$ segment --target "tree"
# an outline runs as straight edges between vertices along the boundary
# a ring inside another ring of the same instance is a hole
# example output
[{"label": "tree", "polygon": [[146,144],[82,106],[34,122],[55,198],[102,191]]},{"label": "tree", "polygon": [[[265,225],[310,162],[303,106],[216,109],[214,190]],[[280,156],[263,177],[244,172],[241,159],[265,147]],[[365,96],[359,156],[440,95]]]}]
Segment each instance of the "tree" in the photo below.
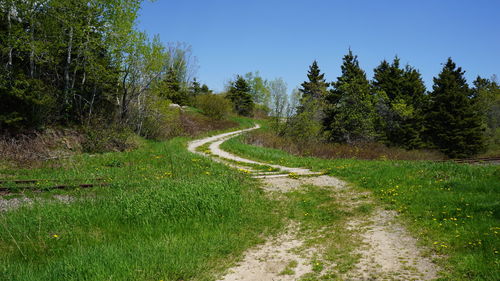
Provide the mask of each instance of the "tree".
[{"label": "tree", "polygon": [[[17,102],[12,103],[11,112],[4,116],[4,111],[0,112],[0,118],[9,124],[0,121],[0,127],[35,128],[48,123],[83,123],[99,112],[112,119],[114,115],[113,94],[121,89],[117,86],[125,57],[122,47],[129,44],[131,31],[142,1],[106,0],[87,1],[47,0],[42,1],[28,0],[7,0],[0,3],[0,61],[2,66],[0,70],[2,92],[0,103],[14,98]],[[10,122],[6,115],[17,116],[15,122]]]},{"label": "tree", "polygon": [[[327,89],[329,85],[325,80],[324,76],[321,72],[318,65],[316,59],[310,67],[307,75],[308,81],[303,82],[300,89],[299,89],[302,94],[298,111],[299,113],[305,110],[306,107],[311,107],[306,105],[312,102],[316,104],[316,105],[312,107],[320,107],[320,106],[328,91]],[[320,108],[318,108],[318,112],[322,112]]]},{"label": "tree", "polygon": [[252,95],[254,103],[261,104],[259,105],[269,106],[270,98],[270,91],[268,81],[261,77],[258,71],[254,72],[250,72],[246,73],[244,77],[250,87],[250,94]]},{"label": "tree", "polygon": [[270,101],[271,109],[271,115],[273,119],[272,125],[277,132],[281,135],[281,130],[285,127],[286,121],[284,118],[286,114],[286,110],[288,105],[287,84],[282,78],[277,78],[270,81],[269,84],[271,103]]},{"label": "tree", "polygon": [[350,49],[348,54],[344,56],[342,67],[342,75],[338,77],[336,82],[332,83],[334,88],[330,92],[326,98],[325,116],[323,120],[323,128],[328,141],[353,143],[355,142],[370,140],[374,137],[374,108],[372,98],[370,94],[370,86],[365,73],[360,67],[357,57],[353,55]]},{"label": "tree", "polygon": [[171,101],[172,103],[182,105],[188,105],[189,101],[188,93],[183,89],[182,82],[179,74],[172,66],[168,68],[166,73],[165,78],[163,82],[163,88],[161,96]]},{"label": "tree", "polygon": [[464,77],[464,71],[453,62],[449,57],[438,77],[434,78],[433,90],[430,94],[430,105],[428,113],[426,117],[427,133],[433,144],[449,157],[456,158],[460,158],[470,156],[476,154],[482,150],[484,146],[484,128],[481,114],[477,111],[472,98],[472,93]]},{"label": "tree", "polygon": [[279,118],[283,118],[285,115],[285,110],[287,106],[288,102],[287,89],[287,85],[285,81],[281,78],[277,78],[270,81],[269,86],[271,102],[271,112],[272,116]]},{"label": "tree", "polygon": [[234,109],[237,114],[244,116],[251,116],[254,106],[254,104],[250,90],[251,89],[247,82],[242,76],[238,75],[235,81],[231,82],[227,96],[227,97],[233,104]]},{"label": "tree", "polygon": [[485,136],[490,145],[500,145],[500,85],[495,80],[495,76],[490,79],[481,78],[479,75],[473,83],[474,85],[472,99],[477,108],[476,110],[481,113],[483,119],[483,123],[486,127]]},{"label": "tree", "polygon": [[375,120],[375,127],[379,139],[388,144],[412,149],[422,147],[424,144],[422,137],[424,126],[422,115],[423,115],[425,95],[425,86],[418,71],[408,65],[404,69],[400,67],[399,58],[395,57],[391,65],[385,59],[379,66],[374,69],[374,78],[372,84],[372,89],[375,96],[375,109],[378,114]]}]

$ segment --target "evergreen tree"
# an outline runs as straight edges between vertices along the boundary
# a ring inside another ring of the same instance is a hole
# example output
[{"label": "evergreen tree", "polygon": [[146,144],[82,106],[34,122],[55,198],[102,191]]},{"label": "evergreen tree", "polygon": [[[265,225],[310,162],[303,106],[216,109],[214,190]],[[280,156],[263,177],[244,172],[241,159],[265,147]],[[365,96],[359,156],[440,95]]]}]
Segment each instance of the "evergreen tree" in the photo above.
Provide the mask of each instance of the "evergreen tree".
[{"label": "evergreen tree", "polygon": [[[306,104],[313,102],[317,104],[314,107],[320,107],[323,99],[327,95],[329,83],[326,82],[324,76],[321,72],[318,65],[316,59],[310,67],[307,75],[308,81],[303,82],[299,90],[302,94],[298,111],[299,113],[304,111],[306,108],[311,106]],[[317,110],[321,110],[320,108]]]},{"label": "evergreen tree", "polygon": [[254,103],[250,91],[251,89],[246,80],[242,76],[238,75],[235,81],[231,83],[227,96],[233,104],[235,112],[243,116],[251,116],[254,108]]},{"label": "evergreen tree", "polygon": [[350,49],[348,54],[344,56],[342,67],[342,75],[338,77],[337,82],[332,83],[334,88],[331,90],[326,99],[325,116],[323,120],[323,128],[329,141],[351,143],[359,141],[364,141],[372,139],[374,135],[374,108],[370,91],[370,86],[365,73],[360,67],[357,57],[353,55]]},{"label": "evergreen tree", "polygon": [[174,67],[169,67],[166,73],[165,78],[163,82],[163,88],[162,97],[163,97],[169,100],[173,103],[181,105],[186,105],[190,102],[187,94],[184,90],[182,86],[182,82],[177,71],[176,71]]},{"label": "evergreen tree", "polygon": [[467,157],[475,154],[481,151],[484,146],[484,128],[481,114],[477,111],[472,98],[472,93],[464,77],[464,71],[459,67],[449,58],[438,77],[434,79],[433,90],[430,95],[430,105],[426,120],[428,130],[427,132],[434,145],[450,157],[455,158]]},{"label": "evergreen tree", "polygon": [[375,127],[377,132],[378,138],[387,144],[401,146],[407,148],[417,148],[423,146],[422,135],[424,124],[422,116],[425,97],[425,86],[418,71],[407,65],[404,69],[400,67],[400,61],[397,56],[390,65],[385,59],[378,67],[374,69],[374,79],[372,83],[372,89],[375,95],[375,107],[378,115],[375,121]]},{"label": "evergreen tree", "polygon": [[198,79],[194,78],[191,84],[190,89],[190,94],[194,97],[202,93],[201,85],[200,84],[197,80]]},{"label": "evergreen tree", "polygon": [[213,91],[209,89],[209,87],[205,84],[204,83],[201,87],[201,93],[206,94],[213,94]]},{"label": "evergreen tree", "polygon": [[472,98],[477,110],[483,116],[483,123],[486,127],[485,136],[488,141],[489,145],[500,145],[500,87],[494,79],[486,79],[478,76],[476,80],[473,83],[474,85]]}]

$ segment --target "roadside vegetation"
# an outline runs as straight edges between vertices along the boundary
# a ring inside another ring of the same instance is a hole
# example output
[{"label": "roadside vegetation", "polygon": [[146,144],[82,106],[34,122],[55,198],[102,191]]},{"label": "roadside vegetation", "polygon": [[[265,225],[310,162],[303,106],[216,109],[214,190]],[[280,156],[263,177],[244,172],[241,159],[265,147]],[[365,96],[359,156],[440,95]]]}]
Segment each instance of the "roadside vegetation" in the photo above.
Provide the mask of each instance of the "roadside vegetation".
[{"label": "roadside vegetation", "polygon": [[[80,154],[61,161],[58,168],[18,169],[1,169],[1,177],[14,177],[18,179],[52,179],[63,183],[77,179],[83,182],[89,179],[101,178],[110,185],[86,189],[48,190],[41,194],[29,190],[4,196],[4,199],[29,198],[32,203],[22,205],[14,210],[1,213],[0,250],[0,280],[102,280],[111,278],[118,280],[205,280],[232,263],[245,249],[261,240],[263,235],[276,231],[281,223],[279,217],[273,215],[273,204],[257,188],[254,181],[240,173],[208,159],[188,153],[185,148],[186,138],[175,138],[166,142],[144,141],[139,149],[128,152],[115,152],[100,154]],[[42,182],[41,189],[52,184]]]},{"label": "roadside vegetation", "polygon": [[432,254],[437,255],[437,261],[445,268],[445,280],[497,280],[500,276],[500,216],[498,199],[500,195],[500,168],[494,165],[472,165],[447,162],[438,163],[426,161],[392,161],[388,160],[370,161],[351,159],[323,159],[311,157],[295,156],[280,150],[244,144],[244,137],[238,137],[223,143],[222,148],[238,155],[268,163],[282,164],[291,167],[305,167],[337,177],[357,186],[371,191],[382,205],[399,213],[406,224],[423,245],[432,249]]}]

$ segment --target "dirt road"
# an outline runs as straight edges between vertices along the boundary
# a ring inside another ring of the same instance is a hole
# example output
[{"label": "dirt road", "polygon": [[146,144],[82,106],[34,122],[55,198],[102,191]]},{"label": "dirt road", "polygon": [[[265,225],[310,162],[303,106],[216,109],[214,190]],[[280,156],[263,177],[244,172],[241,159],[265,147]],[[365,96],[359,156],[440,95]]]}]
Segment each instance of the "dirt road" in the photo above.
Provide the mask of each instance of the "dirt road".
[{"label": "dirt road", "polygon": [[[437,278],[439,270],[425,250],[419,247],[417,241],[398,220],[396,212],[385,210],[373,202],[370,192],[360,190],[339,179],[301,168],[294,168],[254,161],[237,156],[222,150],[219,146],[225,141],[248,131],[258,129],[258,125],[252,128],[218,135],[190,142],[188,148],[191,152],[203,155],[250,174],[261,181],[261,186],[269,195],[275,198],[290,191],[305,191],[304,186],[313,186],[329,189],[332,199],[338,202],[340,210],[352,214],[361,206],[376,206],[368,213],[349,217],[343,225],[326,226],[320,231],[304,235],[299,222],[287,221],[288,227],[279,235],[267,239],[266,243],[247,250],[242,260],[219,279],[226,281],[239,280],[315,280],[321,277],[330,280],[431,280]],[[339,255],[338,260],[326,257],[327,249],[352,249],[348,255]],[[272,167],[272,172],[254,168],[260,166]],[[336,241],[343,244],[347,241],[349,245],[335,245]],[[208,144],[208,150],[199,151],[200,146],[206,148]],[[351,266],[340,266],[350,263],[346,261],[354,261]],[[343,240],[337,238],[336,234],[343,236]],[[314,243],[310,241],[323,241],[320,243]]]}]

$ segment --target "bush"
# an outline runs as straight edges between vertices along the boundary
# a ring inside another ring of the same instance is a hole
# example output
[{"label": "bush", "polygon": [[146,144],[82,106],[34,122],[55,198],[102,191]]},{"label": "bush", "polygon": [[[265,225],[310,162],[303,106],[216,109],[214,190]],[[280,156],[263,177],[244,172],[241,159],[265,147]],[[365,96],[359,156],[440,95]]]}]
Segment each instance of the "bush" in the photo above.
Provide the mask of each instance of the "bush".
[{"label": "bush", "polygon": [[199,109],[203,111],[203,114],[212,119],[216,120],[220,120],[226,118],[230,114],[231,110],[231,102],[225,98],[219,95],[211,94],[203,94],[205,95],[200,95],[196,97],[195,104]]},{"label": "bush", "polygon": [[135,148],[137,145],[133,138],[134,134],[129,128],[119,125],[114,122],[110,124],[104,122],[100,122],[96,120],[90,125],[83,127],[84,139],[82,143],[82,148],[84,152],[93,153],[99,153],[113,151],[123,151]]},{"label": "bush", "polygon": [[253,117],[257,119],[267,119],[269,116],[271,110],[270,109],[268,106],[260,104],[255,104],[255,106],[253,109]]},{"label": "bush", "polygon": [[138,134],[148,139],[161,140],[166,140],[183,134],[183,131],[180,120],[180,109],[176,108],[170,107],[170,101],[162,99],[150,99],[147,103],[146,108],[141,114],[137,113],[135,118],[139,120],[136,130]]}]

